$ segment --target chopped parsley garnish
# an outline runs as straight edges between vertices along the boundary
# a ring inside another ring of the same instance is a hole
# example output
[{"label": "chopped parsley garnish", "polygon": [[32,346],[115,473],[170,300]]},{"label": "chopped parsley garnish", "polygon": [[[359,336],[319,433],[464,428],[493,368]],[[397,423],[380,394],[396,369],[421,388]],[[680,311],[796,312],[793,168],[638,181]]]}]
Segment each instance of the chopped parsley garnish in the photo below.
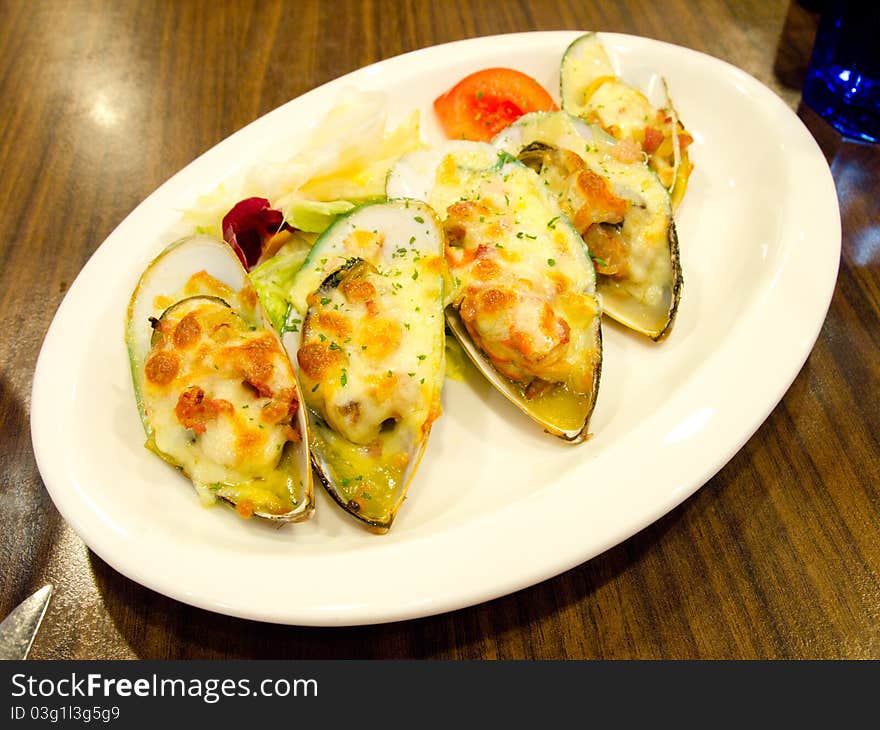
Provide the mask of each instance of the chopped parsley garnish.
[{"label": "chopped parsley garnish", "polygon": [[554,267],[556,263],[555,259],[551,258],[548,258],[547,261],[548,265],[552,267],[553,265]]},{"label": "chopped parsley garnish", "polygon": [[420,216],[416,216],[415,215],[414,220],[419,223],[424,223],[424,218]]},{"label": "chopped parsley garnish", "polygon": [[505,151],[499,152],[497,161],[495,167],[496,170],[500,170],[507,164],[511,162],[515,162],[518,160],[509,153]]},{"label": "chopped parsley garnish", "polygon": [[281,328],[280,334],[282,335],[288,332],[298,332],[298,326],[301,322],[301,320],[297,318],[291,318],[292,308],[292,304],[288,303],[284,316],[284,323]]},{"label": "chopped parsley garnish", "polygon": [[547,226],[548,228],[555,229],[557,223],[561,216],[557,216],[548,221]]},{"label": "chopped parsley garnish", "polygon": [[340,385],[344,387],[347,383],[347,370],[343,369],[340,376]]}]

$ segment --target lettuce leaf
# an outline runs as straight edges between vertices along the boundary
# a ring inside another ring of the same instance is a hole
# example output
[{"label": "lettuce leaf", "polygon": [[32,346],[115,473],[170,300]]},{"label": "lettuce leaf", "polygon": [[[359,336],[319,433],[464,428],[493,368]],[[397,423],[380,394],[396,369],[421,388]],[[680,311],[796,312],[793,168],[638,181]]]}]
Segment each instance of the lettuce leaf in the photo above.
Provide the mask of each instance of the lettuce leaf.
[{"label": "lettuce leaf", "polygon": [[261,302],[271,321],[274,328],[280,333],[285,321],[289,306],[288,293],[293,280],[300,269],[317,237],[315,234],[296,231],[277,253],[251,271],[249,276]]},{"label": "lettuce leaf", "polygon": [[327,229],[340,214],[347,212],[356,206],[353,202],[346,200],[337,200],[325,202],[296,198],[291,200],[283,210],[286,221],[301,231],[320,233]]}]

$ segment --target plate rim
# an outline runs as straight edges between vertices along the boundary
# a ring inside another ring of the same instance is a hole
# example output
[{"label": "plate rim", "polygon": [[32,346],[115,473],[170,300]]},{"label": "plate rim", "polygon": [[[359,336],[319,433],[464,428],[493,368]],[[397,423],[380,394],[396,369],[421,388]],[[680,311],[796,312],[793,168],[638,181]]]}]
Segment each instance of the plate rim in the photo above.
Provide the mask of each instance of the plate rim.
[{"label": "plate rim", "polygon": [[[684,481],[680,488],[655,501],[651,509],[641,509],[638,518],[605,533],[604,539],[580,551],[572,548],[570,534],[562,556],[551,562],[539,561],[489,585],[442,596],[423,596],[384,610],[356,604],[337,608],[340,612],[329,616],[326,607],[313,610],[260,608],[208,599],[176,584],[177,580],[161,580],[114,553],[106,539],[97,539],[82,512],[76,511],[77,489],[64,489],[64,477],[47,453],[45,440],[41,437],[51,411],[47,409],[45,381],[51,376],[50,355],[61,314],[76,288],[85,278],[109,242],[158,196],[209,155],[222,157],[222,148],[270,115],[283,114],[288,105],[305,103],[308,96],[329,86],[342,87],[354,77],[381,66],[401,64],[413,56],[439,54],[453,46],[491,45],[501,39],[520,37],[560,39],[560,59],[564,38],[572,40],[586,31],[538,31],[477,37],[421,48],[349,72],[278,106],[214,145],[165,181],[124,218],[86,262],[58,307],[42,344],[35,371],[31,395],[31,436],[38,469],[57,509],[89,547],[107,564],[145,587],[197,607],[242,618],[293,625],[330,626],[377,624],[438,614],[500,597],[550,578],[592,558],[643,529],[679,505],[722,469],[766,420],[800,372],[820,333],[835,288],[841,244],[840,216],[833,179],[819,147],[797,116],[774,92],[746,72],[718,58],[685,47],[640,36],[600,32],[601,37],[620,42],[658,44],[686,55],[695,55],[734,74],[779,111],[800,138],[795,141],[812,152],[811,167],[821,161],[823,170],[815,182],[833,195],[833,214],[830,227],[836,229],[836,237],[822,250],[835,265],[825,271],[808,321],[797,341],[798,348],[790,357],[784,376],[772,379],[772,387],[764,382],[764,389],[773,392],[737,431],[737,435],[699,474]],[[446,531],[450,536],[504,519],[512,505]],[[423,545],[429,534],[405,543]],[[394,549],[393,545],[376,546],[379,553]],[[541,510],[546,495],[533,507]],[[723,343],[712,356],[719,356],[724,349]]]}]

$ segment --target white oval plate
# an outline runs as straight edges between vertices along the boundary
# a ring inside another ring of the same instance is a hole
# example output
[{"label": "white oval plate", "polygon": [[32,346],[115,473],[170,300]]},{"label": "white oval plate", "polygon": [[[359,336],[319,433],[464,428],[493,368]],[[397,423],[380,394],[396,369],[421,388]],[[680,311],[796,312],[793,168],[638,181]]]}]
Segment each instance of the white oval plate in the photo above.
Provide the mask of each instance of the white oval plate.
[{"label": "white oval plate", "polygon": [[315,519],[279,530],[253,520],[246,523],[226,508],[202,509],[186,479],[147,451],[132,392],[122,328],[127,302],[141,271],[180,229],[180,210],[238,170],[246,169],[282,139],[301,139],[348,86],[388,91],[393,115],[421,108],[424,137],[440,141],[430,102],[466,74],[489,66],[510,66],[528,72],[556,94],[561,54],[578,32],[544,32],[480,38],[417,51],[358,70],[284,105],[228,138],[170,179],[132,212],[98,249],[70,288],[46,336],[35,374],[32,404],[32,436],[39,469],[58,510],[99,557],[135,581],[176,599],[217,612],[273,622],[309,625],[345,625],[383,622],[435,614],[501,596],[563,572],[629,537],[676,506],[714,475],[757,429],[788,388],[817,338],[836,281],[840,244],[839,212],[832,177],[812,137],[782,100],[750,76],[717,59],[679,47],[632,36],[601,34],[622,74],[637,83],[657,86],[657,72],[667,77],[673,99],[695,140],[691,154],[696,166],[678,221],[685,281],[679,316],[670,338],[659,346],[607,324],[602,382],[590,441],[574,448],[543,434],[485,384],[446,381],[443,416],[436,425],[423,463],[391,533],[378,537],[359,528],[321,493]]}]

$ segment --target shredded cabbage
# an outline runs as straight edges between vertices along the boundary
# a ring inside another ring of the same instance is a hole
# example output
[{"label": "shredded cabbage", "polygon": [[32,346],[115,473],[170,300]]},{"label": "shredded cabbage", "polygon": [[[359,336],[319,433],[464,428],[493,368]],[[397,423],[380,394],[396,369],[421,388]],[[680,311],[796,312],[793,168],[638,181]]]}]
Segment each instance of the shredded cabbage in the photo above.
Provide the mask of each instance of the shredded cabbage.
[{"label": "shredded cabbage", "polygon": [[340,215],[360,204],[383,198],[387,172],[401,155],[423,146],[419,132],[419,116],[416,110],[394,129],[387,130],[387,99],[384,93],[347,89],[342,92],[343,101],[335,106],[318,124],[299,152],[288,158],[258,162],[241,178],[225,182],[209,193],[198,198],[194,207],[184,212],[184,218],[199,231],[222,238],[219,221],[241,199],[260,196],[269,200],[273,208],[282,210],[287,221],[296,228],[310,232],[322,232]]},{"label": "shredded cabbage", "polygon": [[268,315],[276,331],[280,332],[285,322],[289,305],[288,292],[292,282],[308,255],[317,236],[314,234],[297,231],[292,234],[290,239],[279,250],[276,254],[252,270],[249,275],[263,307]]}]

